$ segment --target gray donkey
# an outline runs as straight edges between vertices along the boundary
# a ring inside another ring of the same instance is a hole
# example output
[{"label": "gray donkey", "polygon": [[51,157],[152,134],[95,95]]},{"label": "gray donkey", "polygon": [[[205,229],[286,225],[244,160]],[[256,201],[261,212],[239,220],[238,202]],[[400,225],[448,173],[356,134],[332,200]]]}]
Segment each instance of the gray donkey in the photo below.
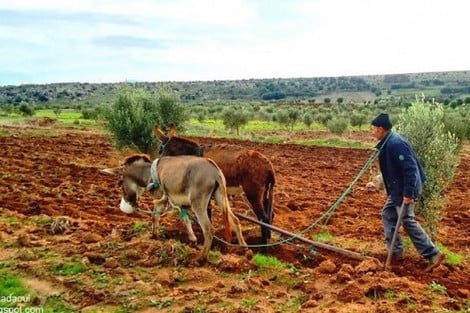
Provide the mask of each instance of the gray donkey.
[{"label": "gray donkey", "polygon": [[[141,194],[147,189],[153,193],[155,211],[152,229],[153,234],[158,226],[160,216],[170,205],[179,207],[190,206],[197,218],[202,230],[204,238],[204,243],[200,258],[202,260],[206,260],[213,240],[214,231],[207,212],[209,202],[213,196],[217,205],[221,208],[225,225],[225,239],[231,243],[232,229],[235,231],[239,244],[243,246],[247,245],[243,237],[239,220],[231,210],[227,196],[227,190],[225,178],[218,166],[210,159],[193,156],[185,156],[165,157],[151,161],[147,155],[137,154],[126,158],[123,165],[119,167],[103,169],[102,172],[115,175],[121,175],[122,198],[119,208],[124,212],[130,214],[139,209],[138,200]],[[196,241],[189,217],[184,214],[183,221],[186,226],[191,241]]]}]

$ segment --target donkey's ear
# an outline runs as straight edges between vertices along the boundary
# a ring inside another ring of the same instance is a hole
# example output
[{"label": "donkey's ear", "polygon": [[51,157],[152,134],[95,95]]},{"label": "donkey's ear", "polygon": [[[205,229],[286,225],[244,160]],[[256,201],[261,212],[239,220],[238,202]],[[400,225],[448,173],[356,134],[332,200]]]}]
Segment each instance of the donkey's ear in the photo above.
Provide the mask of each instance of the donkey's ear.
[{"label": "donkey's ear", "polygon": [[100,172],[105,174],[117,176],[118,175],[122,175],[124,167],[123,166],[119,166],[121,167],[109,168],[100,170]]},{"label": "donkey's ear", "polygon": [[170,138],[174,136],[177,136],[176,126],[172,123],[171,122],[168,126],[168,135]]},{"label": "donkey's ear", "polygon": [[160,141],[164,142],[167,138],[166,136],[157,124],[155,124],[154,127],[154,134]]}]

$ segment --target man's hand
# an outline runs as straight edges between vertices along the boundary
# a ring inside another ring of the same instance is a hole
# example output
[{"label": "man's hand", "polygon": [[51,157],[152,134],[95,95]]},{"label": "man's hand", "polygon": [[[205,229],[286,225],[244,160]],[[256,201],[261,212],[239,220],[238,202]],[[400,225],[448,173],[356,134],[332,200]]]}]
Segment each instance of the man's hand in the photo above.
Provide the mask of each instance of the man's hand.
[{"label": "man's hand", "polygon": [[377,192],[378,190],[377,186],[376,185],[373,181],[371,181],[367,183],[366,186],[367,191],[372,192]]},{"label": "man's hand", "polygon": [[372,192],[377,192],[384,189],[383,179],[381,174],[380,174],[376,176],[372,179],[373,180],[366,184],[366,187],[367,191]]}]

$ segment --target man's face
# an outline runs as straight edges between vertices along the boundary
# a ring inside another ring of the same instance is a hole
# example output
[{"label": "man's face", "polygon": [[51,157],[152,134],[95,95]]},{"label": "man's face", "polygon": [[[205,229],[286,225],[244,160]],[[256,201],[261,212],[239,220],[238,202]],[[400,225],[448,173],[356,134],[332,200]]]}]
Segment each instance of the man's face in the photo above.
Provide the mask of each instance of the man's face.
[{"label": "man's face", "polygon": [[378,140],[381,140],[386,134],[386,130],[384,128],[371,125],[371,132],[374,137]]}]

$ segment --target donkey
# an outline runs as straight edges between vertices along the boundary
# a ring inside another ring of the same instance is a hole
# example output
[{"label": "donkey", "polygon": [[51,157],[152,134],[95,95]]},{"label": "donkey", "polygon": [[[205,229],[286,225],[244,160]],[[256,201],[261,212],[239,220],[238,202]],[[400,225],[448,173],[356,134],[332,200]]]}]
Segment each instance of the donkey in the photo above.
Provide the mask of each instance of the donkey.
[{"label": "donkey", "polygon": [[[268,224],[272,224],[274,216],[273,207],[273,197],[275,181],[275,174],[272,163],[262,154],[256,151],[247,149],[238,145],[218,144],[205,147],[200,145],[195,141],[185,138],[177,136],[176,128],[172,123],[166,136],[157,124],[154,127],[154,134],[161,142],[159,153],[160,156],[193,155],[203,156],[214,160],[221,169],[227,181],[227,185],[228,193],[232,195],[244,193],[249,203],[249,205],[259,220]],[[261,226],[261,243],[265,245],[271,236],[270,228]]]},{"label": "donkey", "polygon": [[[215,199],[217,206],[221,208],[225,226],[225,239],[231,243],[232,228],[235,231],[239,244],[243,246],[247,246],[242,234],[239,220],[231,210],[227,196],[226,181],[220,168],[212,160],[191,156],[163,157],[152,162],[147,155],[137,154],[126,158],[122,166],[101,170],[105,173],[121,175],[122,198],[119,208],[124,212],[130,214],[138,209],[138,199],[145,189],[150,190],[155,199],[154,203],[155,209],[152,230],[154,234],[159,222],[160,214],[170,205],[181,207],[190,206],[200,224],[204,238],[203,248],[199,259],[206,260],[214,237],[214,230],[207,213],[207,208],[212,196]],[[196,241],[188,216],[186,214],[183,218],[191,241]]]}]

